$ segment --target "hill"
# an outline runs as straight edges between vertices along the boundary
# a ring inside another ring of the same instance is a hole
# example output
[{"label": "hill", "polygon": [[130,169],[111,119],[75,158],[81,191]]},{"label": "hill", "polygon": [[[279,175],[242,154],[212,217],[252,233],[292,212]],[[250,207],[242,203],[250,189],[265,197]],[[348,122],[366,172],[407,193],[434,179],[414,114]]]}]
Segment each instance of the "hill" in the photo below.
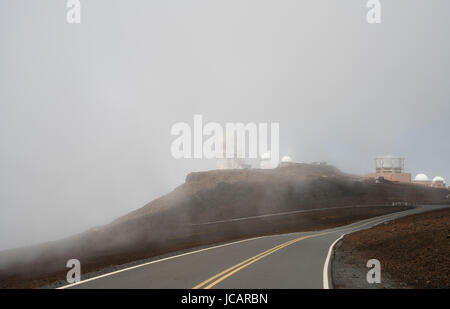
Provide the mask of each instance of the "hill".
[{"label": "hill", "polygon": [[203,245],[266,234],[322,228],[340,225],[365,218],[403,209],[398,207],[386,206],[396,202],[413,204],[444,203],[449,190],[422,187],[417,185],[389,183],[375,184],[373,180],[343,173],[334,167],[325,165],[293,164],[271,170],[220,170],[192,173],[187,176],[185,183],[166,195],[153,201],[141,208],[115,220],[109,224],[95,228],[75,236],[36,246],[0,252],[0,287],[21,286],[30,286],[30,279],[36,280],[36,284],[65,278],[67,260],[77,258],[82,262],[83,273],[112,265],[117,265],[140,259]]}]

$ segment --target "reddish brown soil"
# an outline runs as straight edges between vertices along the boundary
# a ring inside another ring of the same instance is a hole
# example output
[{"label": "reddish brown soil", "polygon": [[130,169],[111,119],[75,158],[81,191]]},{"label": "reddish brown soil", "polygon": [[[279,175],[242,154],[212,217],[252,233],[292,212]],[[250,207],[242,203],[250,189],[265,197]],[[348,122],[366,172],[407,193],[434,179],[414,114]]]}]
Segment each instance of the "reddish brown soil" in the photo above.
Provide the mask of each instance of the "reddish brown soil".
[{"label": "reddish brown soil", "polygon": [[[450,208],[406,217],[366,230],[347,235],[340,246],[336,248],[336,255],[340,257],[338,263],[346,262],[354,265],[359,264],[362,268],[369,259],[375,258],[380,261],[382,277],[389,278],[399,283],[389,287],[438,288],[450,288]],[[338,274],[338,279],[335,283],[336,288],[344,288],[361,287],[352,281],[351,274],[344,278]],[[343,265],[337,265],[340,269]]]},{"label": "reddish brown soil", "polygon": [[[154,243],[151,247],[141,249],[137,247],[124,249],[121,254],[109,254],[97,256],[87,256],[80,259],[83,273],[95,272],[109,266],[118,265],[165,254],[171,252],[178,252],[197,247],[235,240],[259,236],[302,231],[320,230],[349,224],[353,222],[398,211],[406,210],[408,207],[377,206],[373,207],[339,208],[328,210],[324,210],[262,218],[258,218],[242,221],[231,222],[194,226],[179,227],[180,235],[186,235],[171,239],[164,243]],[[37,288],[56,281],[65,280],[66,272],[65,263],[68,259],[67,255],[59,256],[53,254],[50,261],[45,255],[36,260],[37,264],[29,266],[19,264],[23,271],[19,273],[10,272],[8,277],[8,269],[0,270],[0,274],[4,274],[2,279],[0,276],[0,288]],[[45,263],[51,263],[60,267],[48,272],[35,272],[41,265],[45,267]],[[14,270],[14,266],[10,265],[9,269]]]},{"label": "reddish brown soil", "polygon": [[[376,209],[365,207],[372,205],[390,205],[398,202],[411,204],[422,203],[445,203],[448,190],[407,184],[385,183],[377,184],[372,180],[346,174],[331,166],[325,165],[293,164],[288,166],[269,170],[221,170],[189,174],[185,183],[170,193],[108,224],[65,239],[36,246],[0,252],[0,286],[12,286],[10,282],[15,281],[14,286],[28,286],[31,279],[40,278],[40,281],[59,273],[58,278],[64,278],[66,260],[77,258],[82,262],[83,274],[91,270],[184,249],[220,242],[266,234],[308,230],[341,225],[360,219],[398,210],[392,207]],[[317,210],[308,214],[302,213],[277,217],[270,217],[224,224],[196,225],[207,222],[287,212]],[[325,210],[327,207],[356,206],[351,210]]]}]

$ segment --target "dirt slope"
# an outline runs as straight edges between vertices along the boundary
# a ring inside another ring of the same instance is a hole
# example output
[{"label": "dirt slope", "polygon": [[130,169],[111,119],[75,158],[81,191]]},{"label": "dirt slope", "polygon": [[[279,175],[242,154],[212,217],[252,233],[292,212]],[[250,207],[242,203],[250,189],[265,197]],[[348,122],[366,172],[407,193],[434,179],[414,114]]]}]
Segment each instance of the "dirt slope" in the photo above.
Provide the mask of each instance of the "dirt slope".
[{"label": "dirt slope", "polygon": [[[363,231],[347,235],[340,246],[336,248],[335,254],[336,258],[333,262],[333,280],[337,288],[450,288],[450,210],[446,209],[407,217],[397,220]],[[371,257],[380,260],[382,279],[382,284],[369,286],[365,281],[365,277],[368,270],[364,265]]]},{"label": "dirt slope", "polygon": [[[437,203],[445,201],[448,190],[433,189],[411,185],[385,183],[376,185],[373,180],[366,180],[360,177],[344,174],[334,167],[303,164],[294,164],[289,166],[270,170],[221,170],[188,174],[185,184],[168,194],[127,215],[120,218],[111,223],[65,239],[36,246],[0,252],[0,283],[8,278],[34,277],[52,273],[65,271],[65,262],[72,258],[79,258],[85,268],[92,264],[101,265],[120,262],[125,255],[129,259],[144,255],[154,255],[202,244],[239,238],[243,235],[236,234],[246,223],[244,222],[230,230],[226,224],[212,230],[194,228],[193,224],[283,212],[317,209],[354,205],[360,207],[367,205],[387,204],[400,201],[414,203]],[[285,221],[282,220],[272,226],[265,221],[255,221],[249,230],[245,230],[246,236],[282,230]],[[366,216],[371,212],[362,209],[358,214],[359,218]],[[308,222],[307,226],[314,227],[314,222]],[[298,230],[302,226],[292,226]]]}]

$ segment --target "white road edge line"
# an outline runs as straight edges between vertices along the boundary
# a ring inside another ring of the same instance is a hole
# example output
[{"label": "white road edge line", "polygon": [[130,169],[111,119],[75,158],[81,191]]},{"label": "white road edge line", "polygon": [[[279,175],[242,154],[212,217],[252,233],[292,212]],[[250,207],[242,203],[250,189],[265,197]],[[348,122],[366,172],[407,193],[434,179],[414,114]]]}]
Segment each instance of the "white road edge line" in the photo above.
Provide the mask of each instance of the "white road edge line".
[{"label": "white road edge line", "polygon": [[[334,241],[329,248],[327,256],[324,264],[323,271],[323,289],[330,289],[329,278],[328,271],[329,273],[329,266],[331,257],[331,253],[333,252],[334,247],[338,241],[342,239],[345,235],[349,233],[353,233],[360,230],[357,226],[357,230],[342,234],[339,238]],[[372,224],[371,228],[374,227],[385,222],[391,221],[397,219],[404,217],[401,214],[409,210],[396,213],[392,213],[378,217],[374,218],[367,219],[366,223],[364,225]],[[353,223],[349,225],[353,225],[357,223]]]},{"label": "white road edge line", "polygon": [[344,234],[342,234],[339,238],[334,241],[329,248],[327,256],[324,264],[323,271],[323,289],[330,289],[329,282],[329,278],[328,273],[330,261],[331,254],[336,243],[340,240],[346,235]]},{"label": "white road edge line", "polygon": [[91,281],[101,278],[116,274],[122,272],[137,268],[148,265],[180,257],[201,252],[209,250],[227,246],[235,244],[249,241],[270,236],[269,234],[265,236],[261,236],[242,240],[211,247],[206,248],[202,249],[173,256],[141,264],[126,268],[115,271],[87,279],[60,287],[55,289],[64,289]]},{"label": "white road edge line", "polygon": [[[227,246],[235,244],[249,241],[272,236],[276,235],[266,235],[242,240],[211,247],[206,248],[169,257],[145,263],[122,269],[87,279],[60,287],[55,289],[64,289],[98,279],[133,269],[152,264],[176,258],[209,250]],[[328,255],[325,262],[324,269],[324,273],[328,274],[328,265],[331,253],[334,246],[345,234],[345,233],[333,243],[329,249]],[[329,289],[328,276],[324,275],[323,280],[324,289]],[[349,224],[351,225],[373,219],[375,218],[368,218],[370,219],[363,220]],[[387,214],[375,219],[380,219],[393,214]],[[300,232],[293,232],[291,233],[283,234],[286,235],[295,234]],[[316,230],[312,233],[317,232]],[[326,266],[326,272],[325,271]]]}]

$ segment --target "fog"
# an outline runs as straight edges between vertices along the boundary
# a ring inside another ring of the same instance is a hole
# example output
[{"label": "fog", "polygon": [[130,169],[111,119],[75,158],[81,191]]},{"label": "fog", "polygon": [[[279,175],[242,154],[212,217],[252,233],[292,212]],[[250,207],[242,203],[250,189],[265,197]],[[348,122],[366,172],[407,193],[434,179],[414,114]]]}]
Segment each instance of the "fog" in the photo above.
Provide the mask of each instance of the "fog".
[{"label": "fog", "polygon": [[215,160],[189,159],[174,159],[170,152],[172,124],[180,121],[193,124],[193,114],[201,114],[205,122],[280,122],[280,153],[301,162],[326,161],[346,172],[362,174],[372,172],[374,156],[391,154],[406,157],[406,170],[414,175],[419,172],[450,179],[448,157],[450,146],[448,116],[450,112],[450,3],[446,0],[382,0],[382,24],[367,24],[366,19],[366,1],[300,0],[151,0],[81,0],[81,24],[67,24],[66,19],[66,1],[56,0],[27,1],[21,0],[2,0],[0,6],[0,249],[23,246],[64,237],[113,220],[172,190],[183,182],[189,172],[215,168]]}]

